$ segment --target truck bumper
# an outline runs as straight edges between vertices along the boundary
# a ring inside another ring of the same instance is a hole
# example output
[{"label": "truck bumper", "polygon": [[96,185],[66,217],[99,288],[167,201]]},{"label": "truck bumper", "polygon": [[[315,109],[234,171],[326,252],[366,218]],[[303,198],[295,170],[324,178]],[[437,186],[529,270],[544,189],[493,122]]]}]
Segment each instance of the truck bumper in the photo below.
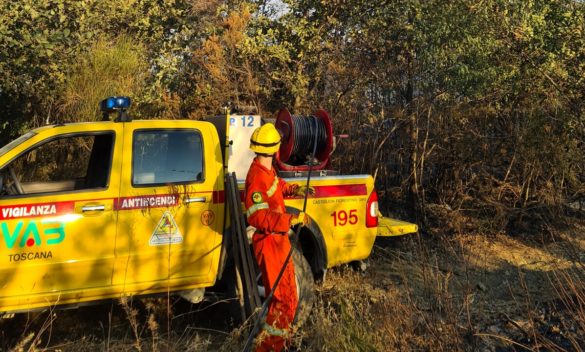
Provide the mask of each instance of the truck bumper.
[{"label": "truck bumper", "polygon": [[415,233],[418,231],[418,225],[390,218],[382,217],[379,218],[377,236],[382,237],[402,236],[406,234]]}]

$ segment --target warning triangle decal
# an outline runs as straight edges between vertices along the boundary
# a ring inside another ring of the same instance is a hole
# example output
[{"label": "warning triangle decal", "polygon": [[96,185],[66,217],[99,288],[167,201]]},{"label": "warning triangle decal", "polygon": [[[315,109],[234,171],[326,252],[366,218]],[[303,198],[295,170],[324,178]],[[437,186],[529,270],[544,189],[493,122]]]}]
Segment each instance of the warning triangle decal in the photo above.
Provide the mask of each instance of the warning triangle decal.
[{"label": "warning triangle decal", "polygon": [[177,225],[170,212],[169,211],[165,211],[157,225],[150,239],[149,244],[151,246],[180,243],[183,242],[183,238]]}]

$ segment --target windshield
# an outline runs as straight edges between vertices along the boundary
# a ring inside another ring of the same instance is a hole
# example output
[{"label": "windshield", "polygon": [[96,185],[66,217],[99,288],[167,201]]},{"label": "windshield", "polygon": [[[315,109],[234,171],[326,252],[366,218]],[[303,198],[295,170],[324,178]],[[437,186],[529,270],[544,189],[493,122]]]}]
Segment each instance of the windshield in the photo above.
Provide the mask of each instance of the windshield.
[{"label": "windshield", "polygon": [[12,141],[0,149],[0,157],[4,155],[11,150],[19,145],[23,143],[31,138],[36,135],[36,133],[31,131],[23,135]]}]

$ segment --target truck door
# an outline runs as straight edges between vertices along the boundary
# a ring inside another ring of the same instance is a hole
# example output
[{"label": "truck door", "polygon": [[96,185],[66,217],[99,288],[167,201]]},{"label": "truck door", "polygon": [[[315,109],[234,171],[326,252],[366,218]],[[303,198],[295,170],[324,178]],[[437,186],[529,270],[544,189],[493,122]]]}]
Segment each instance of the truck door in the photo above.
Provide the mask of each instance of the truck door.
[{"label": "truck door", "polygon": [[131,146],[132,152],[124,154],[123,167],[125,172],[121,182],[121,195],[116,206],[119,218],[116,250],[117,260],[114,280],[116,284],[123,285],[125,293],[147,293],[165,290],[169,285],[175,289],[212,284],[215,280],[222,236],[218,228],[221,221],[217,217],[217,205],[214,201],[214,190],[217,186],[218,161],[210,141],[204,138],[210,134],[209,126],[202,124],[200,128],[194,121],[166,121],[163,128],[153,128],[153,123],[135,121],[125,124],[125,144]]},{"label": "truck door", "polygon": [[114,259],[116,220],[113,206],[119,191],[119,173],[121,165],[121,127],[110,123],[105,131],[103,125],[72,125],[46,128],[21,145],[4,153],[1,170],[2,188],[0,199],[0,230],[2,237],[0,248],[0,286],[5,297],[0,297],[1,305],[6,308],[17,305],[32,308],[39,305],[73,302],[88,297],[100,296],[111,284]]}]

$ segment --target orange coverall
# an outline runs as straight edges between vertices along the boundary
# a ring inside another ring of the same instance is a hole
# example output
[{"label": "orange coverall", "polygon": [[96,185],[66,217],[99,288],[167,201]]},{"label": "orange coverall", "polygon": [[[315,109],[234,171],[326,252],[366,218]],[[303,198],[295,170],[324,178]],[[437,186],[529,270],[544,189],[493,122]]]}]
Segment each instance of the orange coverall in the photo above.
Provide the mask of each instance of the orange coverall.
[{"label": "orange coverall", "polygon": [[[278,178],[274,169],[269,170],[254,159],[248,172],[245,185],[245,204],[248,223],[256,229],[252,242],[255,256],[261,270],[263,283],[268,295],[279,273],[290,250],[291,246],[288,236],[292,215],[285,212],[284,196],[293,195],[297,185],[289,185],[283,179]],[[264,333],[259,336],[266,336],[257,347],[256,351],[281,351],[285,345],[289,328],[293,321],[298,303],[297,293],[292,260],[289,261],[270,304],[265,323],[262,327]]]}]

